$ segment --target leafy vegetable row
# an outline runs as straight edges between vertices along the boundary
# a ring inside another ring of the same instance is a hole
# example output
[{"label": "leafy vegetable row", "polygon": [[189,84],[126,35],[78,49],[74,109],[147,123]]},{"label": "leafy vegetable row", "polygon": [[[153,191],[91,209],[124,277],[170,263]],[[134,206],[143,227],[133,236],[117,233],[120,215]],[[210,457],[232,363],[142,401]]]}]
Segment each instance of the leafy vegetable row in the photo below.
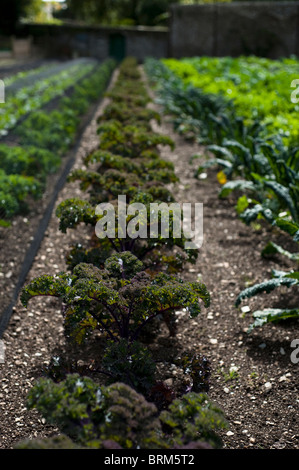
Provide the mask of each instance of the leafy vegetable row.
[{"label": "leafy vegetable row", "polygon": [[23,71],[21,71],[12,75],[4,77],[3,79],[5,86],[5,92],[6,96],[22,88],[29,86],[31,86],[39,80],[47,78],[56,75],[63,70],[72,69],[76,63],[81,65],[88,62],[90,64],[93,62],[89,59],[84,59],[80,58],[78,59],[73,59],[66,62],[64,61],[60,62],[52,61],[48,61],[39,66],[34,66],[33,68]]},{"label": "leafy vegetable row", "polygon": [[[99,332],[104,343],[104,353],[93,358],[93,363],[79,372],[77,365],[60,356],[53,357],[47,372],[49,377],[38,381],[29,394],[29,406],[37,408],[50,423],[55,423],[73,442],[65,441],[65,445],[101,448],[183,448],[187,445],[193,448],[222,446],[217,431],[227,426],[223,412],[208,399],[210,367],[207,359],[193,351],[179,352],[175,361],[184,376],[173,389],[157,379],[156,364],[151,353],[150,340],[165,322],[174,337],[177,329],[175,313],[186,309],[191,317],[196,317],[204,306],[209,306],[210,296],[205,285],[198,281],[186,282],[175,272],[183,270],[185,262],[196,260],[197,250],[190,253],[185,250],[181,239],[174,239],[171,230],[169,239],[159,233],[155,239],[122,238],[116,209],[116,235],[111,238],[98,238],[94,236],[95,226],[105,215],[96,210],[97,205],[104,202],[115,206],[119,196],[127,196],[127,205],[138,201],[146,205],[175,200],[166,185],[177,180],[172,165],[160,158],[158,146],[165,145],[173,146],[173,142],[166,136],[154,133],[151,128],[151,120],[161,118],[147,106],[150,100],[135,60],[128,57],[121,65],[116,83],[108,94],[110,103],[98,121],[99,147],[85,158],[86,169],[75,170],[69,177],[70,181],[79,180],[86,199],[68,199],[59,205],[56,213],[60,220],[60,231],[74,230],[80,224],[85,224],[90,235],[90,246],[75,245],[67,256],[68,271],[54,276],[45,275],[32,280],[22,291],[21,300],[25,307],[33,297],[48,295],[61,298],[66,338],[80,345],[84,341],[92,342],[93,332]],[[134,221],[131,215],[127,215],[126,223]]]},{"label": "leafy vegetable row", "polygon": [[266,127],[268,133],[282,135],[285,145],[298,145],[299,139],[297,120],[297,114],[299,110],[299,106],[291,100],[291,93],[295,90],[291,86],[293,81],[298,79],[298,70],[299,62],[297,58],[286,58],[279,60],[273,60],[254,56],[234,58],[230,57],[214,58],[204,56],[178,60],[166,59],[162,62],[186,83],[200,89],[207,94],[220,95],[227,101],[232,101],[237,115],[245,119],[245,124],[249,125],[257,120]]},{"label": "leafy vegetable row", "polygon": [[[283,125],[277,133],[277,127],[282,111],[288,110],[291,119],[295,116],[296,107],[287,100],[290,82],[294,75],[289,75],[285,72],[295,73],[297,62],[290,59],[282,62],[251,58],[232,59],[228,58],[220,59],[197,58],[180,61],[172,60],[158,61],[150,58],[146,64],[147,73],[158,86],[159,100],[166,112],[172,115],[175,128],[187,138],[207,145],[207,162],[202,164],[195,173],[198,178],[207,168],[218,166],[221,170],[218,174],[218,179],[222,186],[219,196],[226,197],[233,192],[239,194],[236,209],[242,221],[248,225],[258,219],[263,219],[290,235],[295,242],[299,242],[299,153],[297,129],[290,126],[290,133]],[[236,306],[244,299],[265,291],[269,292],[283,284],[289,287],[298,286],[299,273],[297,269],[290,272],[273,272],[273,279],[251,287],[242,292],[237,298]],[[291,309],[267,309],[253,313],[254,321],[250,328],[286,318],[299,318],[299,308]],[[296,261],[299,257],[298,253],[291,253],[270,241],[262,255],[280,253]],[[234,89],[233,99],[228,100],[227,93]],[[278,77],[277,81],[271,76],[275,72]],[[282,87],[275,90],[275,86]],[[250,96],[250,102],[246,99]]]},{"label": "leafy vegetable row", "polygon": [[7,135],[9,131],[15,127],[20,119],[25,115],[41,107],[54,98],[63,94],[66,89],[76,84],[82,77],[90,72],[95,66],[94,62],[81,64],[75,62],[72,67],[68,67],[49,77],[35,82],[31,85],[22,88],[12,95],[10,93],[5,103],[1,104],[0,109],[0,126],[1,128],[0,135],[3,136]]},{"label": "leafy vegetable row", "polygon": [[2,224],[7,224],[14,215],[28,210],[28,196],[39,198],[43,193],[47,175],[57,171],[61,163],[61,159],[73,143],[80,124],[81,118],[91,105],[106,88],[108,80],[114,67],[114,62],[109,60],[95,68],[89,76],[76,82],[70,97],[62,97],[57,107],[52,111],[48,112],[41,110],[32,111],[26,119],[14,131],[18,141],[18,145],[0,144],[0,162],[1,166],[0,179],[0,216]]},{"label": "leafy vegetable row", "polygon": [[49,67],[45,64],[38,67],[35,66],[34,68],[27,70],[18,72],[13,74],[14,75],[9,75],[5,77],[1,77],[1,78],[4,82],[6,87],[10,86],[14,84],[19,81],[21,82],[22,80],[33,76],[40,73]]}]

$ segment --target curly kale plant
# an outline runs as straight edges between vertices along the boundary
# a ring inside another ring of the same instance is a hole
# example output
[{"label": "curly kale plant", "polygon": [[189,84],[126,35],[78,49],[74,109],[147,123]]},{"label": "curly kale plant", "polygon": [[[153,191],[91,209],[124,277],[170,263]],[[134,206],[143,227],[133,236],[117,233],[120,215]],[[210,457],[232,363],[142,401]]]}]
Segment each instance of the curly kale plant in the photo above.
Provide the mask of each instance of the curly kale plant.
[{"label": "curly kale plant", "polygon": [[73,349],[69,354],[62,354],[59,349],[52,356],[44,371],[44,375],[51,379],[57,383],[63,380],[70,374],[77,373],[83,376],[96,377],[100,377],[102,382],[107,385],[117,382],[121,382],[131,386],[135,390],[148,396],[151,389],[155,386],[156,364],[148,347],[137,341],[130,343],[126,339],[122,339],[118,342],[108,341],[102,354],[93,355],[91,358],[85,361],[79,360]]},{"label": "curly kale plant", "polygon": [[[80,259],[85,263],[92,259],[101,261],[102,253],[107,253],[110,247],[111,253],[129,251],[144,262],[149,269],[156,270],[162,266],[169,272],[178,270],[183,267],[184,262],[194,263],[198,256],[198,250],[194,248],[186,248],[186,242],[191,241],[184,235],[182,221],[177,220],[176,205],[171,211],[171,206],[156,199],[148,192],[137,192],[128,204],[119,205],[117,200],[110,201],[110,206],[105,209],[101,206],[101,212],[89,202],[76,198],[64,200],[58,207],[56,213],[60,220],[59,228],[64,234],[69,229],[74,229],[81,223],[94,227],[97,235],[98,239],[89,250],[73,248],[71,257],[73,261]],[[112,212],[113,224],[111,233],[105,221],[108,216],[108,210]],[[137,214],[129,215],[129,209],[141,207],[137,204],[142,204],[143,210]],[[166,225],[166,219],[163,215],[166,205],[168,221],[168,231]],[[177,230],[177,221],[181,224],[179,237]],[[157,218],[152,212],[153,207],[155,203]],[[166,229],[165,234],[162,228],[162,219]],[[183,213],[178,214],[182,219]],[[74,267],[72,261],[69,266]],[[131,231],[135,232],[134,238]]]},{"label": "curly kale plant", "polygon": [[[116,448],[116,443],[120,448],[129,449],[174,449],[191,447],[196,448],[198,443],[205,443],[213,447],[221,447],[222,441],[216,432],[227,427],[223,412],[217,405],[211,402],[205,394],[190,393],[174,401],[169,408],[160,414],[154,404],[147,402],[144,397],[125,384],[117,383],[107,386],[100,386],[87,377],[81,377],[77,374],[69,374],[65,380],[57,384],[49,379],[40,379],[29,392],[28,399],[28,409],[36,408],[42,414],[48,423],[58,426],[61,432],[73,440],[77,445],[89,448]],[[68,440],[67,447],[71,446]]]},{"label": "curly kale plant", "polygon": [[[114,154],[108,151],[96,150],[87,155],[84,160],[84,162],[88,167],[92,164],[97,164],[96,172],[103,176],[103,172],[110,170],[115,170],[125,174],[127,176],[132,173],[138,177],[144,184],[149,181],[160,182],[167,184],[176,182],[180,179],[174,174],[174,166],[172,163],[159,158],[158,154],[154,153],[146,153],[142,158],[131,159],[120,155]],[[72,181],[78,179],[80,180],[88,172],[81,170],[77,170],[70,174],[69,180]],[[82,189],[86,189],[83,184]],[[84,179],[81,181],[84,183]]]},{"label": "curly kale plant", "polygon": [[226,429],[228,426],[223,411],[217,405],[210,401],[207,395],[203,393],[197,393],[191,392],[184,395],[181,399],[177,399],[170,405],[168,410],[163,411],[160,416],[160,420],[162,423],[165,435],[167,432],[172,449],[176,446],[183,446],[191,442],[195,442],[199,440],[209,443],[213,447],[217,448],[222,447],[222,441],[217,432],[220,429]]},{"label": "curly kale plant", "polygon": [[172,202],[173,198],[170,192],[164,185],[173,182],[178,181],[174,173],[164,169],[155,171],[148,171],[148,177],[145,181],[132,172],[127,174],[119,170],[111,169],[107,170],[102,174],[95,171],[89,171],[77,169],[69,176],[68,181],[80,181],[80,186],[83,191],[89,189],[89,199],[91,203],[95,205],[115,199],[121,195],[126,195],[128,202],[140,192],[147,192],[154,195],[156,199],[161,199]]},{"label": "curly kale plant", "polygon": [[153,277],[143,271],[143,264],[128,251],[108,258],[105,263],[105,269],[101,270],[92,265],[83,263],[76,266],[72,274],[63,273],[57,276],[44,275],[31,281],[22,291],[21,298],[22,303],[26,308],[30,298],[43,295],[57,297],[62,300],[64,307],[64,318],[66,333],[80,343],[90,331],[97,329],[106,333],[111,340],[119,342],[122,337],[131,342],[135,341],[143,328],[154,318],[185,308],[189,311],[191,317],[196,317],[201,311],[200,300],[205,307],[209,307],[210,297],[205,285],[199,282],[185,282],[179,278],[161,273]]},{"label": "curly kale plant", "polygon": [[101,448],[103,441],[110,440],[114,441],[122,447],[130,449],[143,448],[148,448],[155,434],[160,427],[159,421],[156,415],[156,407],[152,404],[145,401],[144,397],[125,384],[117,383],[105,387],[101,387],[90,379],[86,377],[81,377],[77,374],[69,374],[65,380],[57,384],[48,379],[41,379],[30,391],[28,397],[28,409],[36,408],[50,424],[58,425],[61,431],[81,445],[93,448]]},{"label": "curly kale plant", "polygon": [[124,126],[117,120],[103,123],[99,126],[97,131],[100,137],[100,149],[108,151],[126,157],[135,158],[142,157],[144,151],[156,151],[158,145],[168,146],[172,149],[174,149],[174,143],[172,139],[167,136],[161,135],[157,133],[147,131],[136,126]]},{"label": "curly kale plant", "polygon": [[106,121],[112,120],[112,121],[116,120],[120,122],[124,125],[137,125],[146,129],[147,130],[151,130],[151,120],[154,120],[160,124],[161,121],[160,114],[155,111],[151,109],[140,106],[135,106],[128,108],[126,101],[117,103],[113,102],[105,108],[104,113],[98,118],[97,122],[100,123]]},{"label": "curly kale plant", "polygon": [[154,385],[156,365],[148,349],[138,342],[128,343],[127,339],[122,339],[118,342],[110,342],[106,349],[103,357],[101,363],[104,372],[108,377],[109,383],[120,382],[124,383],[130,386],[140,393],[148,393],[149,389]]}]

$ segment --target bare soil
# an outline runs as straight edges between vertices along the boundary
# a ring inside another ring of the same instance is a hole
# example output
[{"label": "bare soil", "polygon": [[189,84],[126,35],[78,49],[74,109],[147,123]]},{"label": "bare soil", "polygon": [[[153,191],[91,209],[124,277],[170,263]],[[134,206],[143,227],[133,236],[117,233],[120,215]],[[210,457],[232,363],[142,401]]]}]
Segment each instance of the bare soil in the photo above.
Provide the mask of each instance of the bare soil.
[{"label": "bare soil", "polygon": [[[216,171],[210,171],[206,179],[198,180],[194,179],[194,168],[188,162],[194,153],[203,155],[204,149],[183,139],[174,133],[166,115],[161,126],[153,124],[155,130],[171,137],[177,145],[173,153],[167,148],[161,148],[161,157],[173,162],[180,181],[171,188],[178,202],[204,203],[204,239],[197,264],[188,266],[183,275],[187,279],[194,280],[200,278],[207,286],[211,294],[211,306],[194,319],[190,319],[185,311],[177,315],[178,334],[175,339],[169,338],[166,328],[162,330],[150,347],[155,357],[161,377],[169,384],[175,384],[179,373],[173,360],[179,350],[191,350],[205,355],[211,363],[212,371],[209,395],[225,412],[230,428],[221,434],[226,449],[299,449],[298,404],[299,364],[293,364],[290,359],[292,340],[299,338],[299,322],[287,321],[274,325],[267,325],[247,335],[247,329],[252,320],[250,313],[244,314],[234,306],[235,297],[247,284],[269,279],[272,269],[289,269],[293,263],[279,257],[267,260],[261,257],[261,251],[269,239],[288,242],[281,234],[266,226],[261,226],[258,230],[245,226],[237,217],[233,199],[223,200],[218,199],[219,184],[216,177]],[[27,311],[17,302],[11,320],[2,338],[6,347],[4,364],[0,364],[0,448],[12,448],[18,441],[29,438],[50,436],[59,432],[54,427],[47,425],[36,411],[28,411],[26,407],[26,394],[38,377],[43,373],[55,351],[68,351],[63,332],[63,322],[59,302],[52,299],[40,298],[31,302]],[[27,280],[42,274],[54,274],[65,270],[65,256],[72,244],[80,242],[85,243],[90,236],[85,227],[63,234],[58,229],[58,221],[54,210],[49,225]],[[283,288],[269,295],[260,296],[243,305],[249,305],[252,312],[255,308],[289,306],[299,302],[289,290]],[[82,158],[98,144],[95,118],[85,131],[77,154],[76,167],[82,167]],[[66,185],[60,193],[56,205],[68,197],[80,197],[81,193],[76,183]],[[88,363],[89,352],[85,351],[75,351],[75,362],[79,369],[84,361]],[[95,338],[94,348],[101,349],[101,338]],[[97,111],[97,116],[105,105],[105,100]]]}]

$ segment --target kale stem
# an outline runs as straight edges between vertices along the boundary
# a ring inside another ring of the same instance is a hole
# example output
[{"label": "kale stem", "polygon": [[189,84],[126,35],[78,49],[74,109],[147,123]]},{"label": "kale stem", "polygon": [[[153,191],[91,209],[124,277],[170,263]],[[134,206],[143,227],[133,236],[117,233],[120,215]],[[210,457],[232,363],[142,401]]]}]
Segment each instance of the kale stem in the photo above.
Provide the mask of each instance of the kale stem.
[{"label": "kale stem", "polygon": [[138,326],[133,334],[132,333],[131,340],[132,342],[136,340],[139,334],[141,329],[150,321],[157,316],[171,310],[174,310],[181,307],[179,306],[172,306],[159,311],[151,315]]},{"label": "kale stem", "polygon": [[116,252],[119,252],[119,250],[117,246],[114,242],[113,239],[109,238],[109,240]]},{"label": "kale stem", "polygon": [[95,317],[96,320],[99,324],[102,329],[108,333],[108,334],[114,343],[115,341],[119,342],[119,339],[117,337],[113,336],[113,335],[103,324],[99,319]]}]

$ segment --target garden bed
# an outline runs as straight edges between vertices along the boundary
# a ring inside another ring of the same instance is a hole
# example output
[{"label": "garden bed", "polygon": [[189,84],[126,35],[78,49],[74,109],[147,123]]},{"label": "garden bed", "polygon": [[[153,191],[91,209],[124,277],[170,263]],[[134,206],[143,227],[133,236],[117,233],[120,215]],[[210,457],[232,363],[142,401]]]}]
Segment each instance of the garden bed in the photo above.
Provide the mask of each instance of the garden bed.
[{"label": "garden bed", "polygon": [[[211,377],[208,395],[224,410],[230,428],[220,431],[225,449],[250,448],[276,449],[281,448],[298,448],[298,366],[290,361],[291,341],[299,336],[298,322],[288,321],[275,325],[269,324],[260,330],[256,329],[248,336],[247,331],[250,321],[234,304],[236,296],[249,282],[261,281],[268,276],[271,268],[281,269],[282,259],[265,260],[261,256],[261,250],[271,234],[271,239],[282,235],[262,223],[257,232],[243,224],[238,218],[231,200],[219,200],[216,172],[210,172],[208,179],[195,180],[194,169],[189,164],[190,157],[196,153],[203,154],[203,148],[197,144],[188,142],[176,134],[166,115],[160,125],[153,122],[153,130],[169,137],[176,143],[174,151],[161,146],[160,155],[162,159],[174,163],[175,171],[180,181],[167,186],[179,202],[204,203],[204,242],[195,265],[187,265],[182,275],[184,280],[193,281],[199,279],[205,283],[211,295],[211,305],[191,320],[186,311],[180,311],[176,317],[177,335],[171,338],[164,324],[148,345],[158,367],[158,378],[174,389],[181,378],[181,371],[176,362],[176,356],[186,350],[205,355],[211,363]],[[0,366],[3,379],[0,393],[2,448],[10,448],[23,439],[40,438],[59,434],[59,429],[51,426],[34,410],[28,411],[26,407],[26,394],[49,365],[53,355],[64,357],[70,355],[69,372],[75,371],[98,377],[93,358],[103,352],[103,337],[96,333],[87,347],[69,347],[65,339],[60,304],[57,300],[42,297],[31,302],[27,311],[18,303],[3,338],[6,349],[5,363]],[[45,273],[53,275],[65,270],[65,256],[71,245],[79,243],[85,244],[90,238],[90,232],[83,226],[63,234],[58,229],[59,221],[53,212],[47,231],[26,282]],[[98,146],[97,125],[95,117],[83,136],[77,155],[75,169],[82,169],[84,157]],[[77,181],[67,184],[59,194],[56,206],[67,198],[85,197]],[[280,304],[288,293],[283,290],[271,295],[272,303]],[[267,305],[268,296],[250,302],[250,307]],[[283,259],[285,269],[293,267],[293,262]],[[156,111],[163,112],[157,105],[151,105]],[[101,113],[106,103],[102,103],[97,115]]]}]

